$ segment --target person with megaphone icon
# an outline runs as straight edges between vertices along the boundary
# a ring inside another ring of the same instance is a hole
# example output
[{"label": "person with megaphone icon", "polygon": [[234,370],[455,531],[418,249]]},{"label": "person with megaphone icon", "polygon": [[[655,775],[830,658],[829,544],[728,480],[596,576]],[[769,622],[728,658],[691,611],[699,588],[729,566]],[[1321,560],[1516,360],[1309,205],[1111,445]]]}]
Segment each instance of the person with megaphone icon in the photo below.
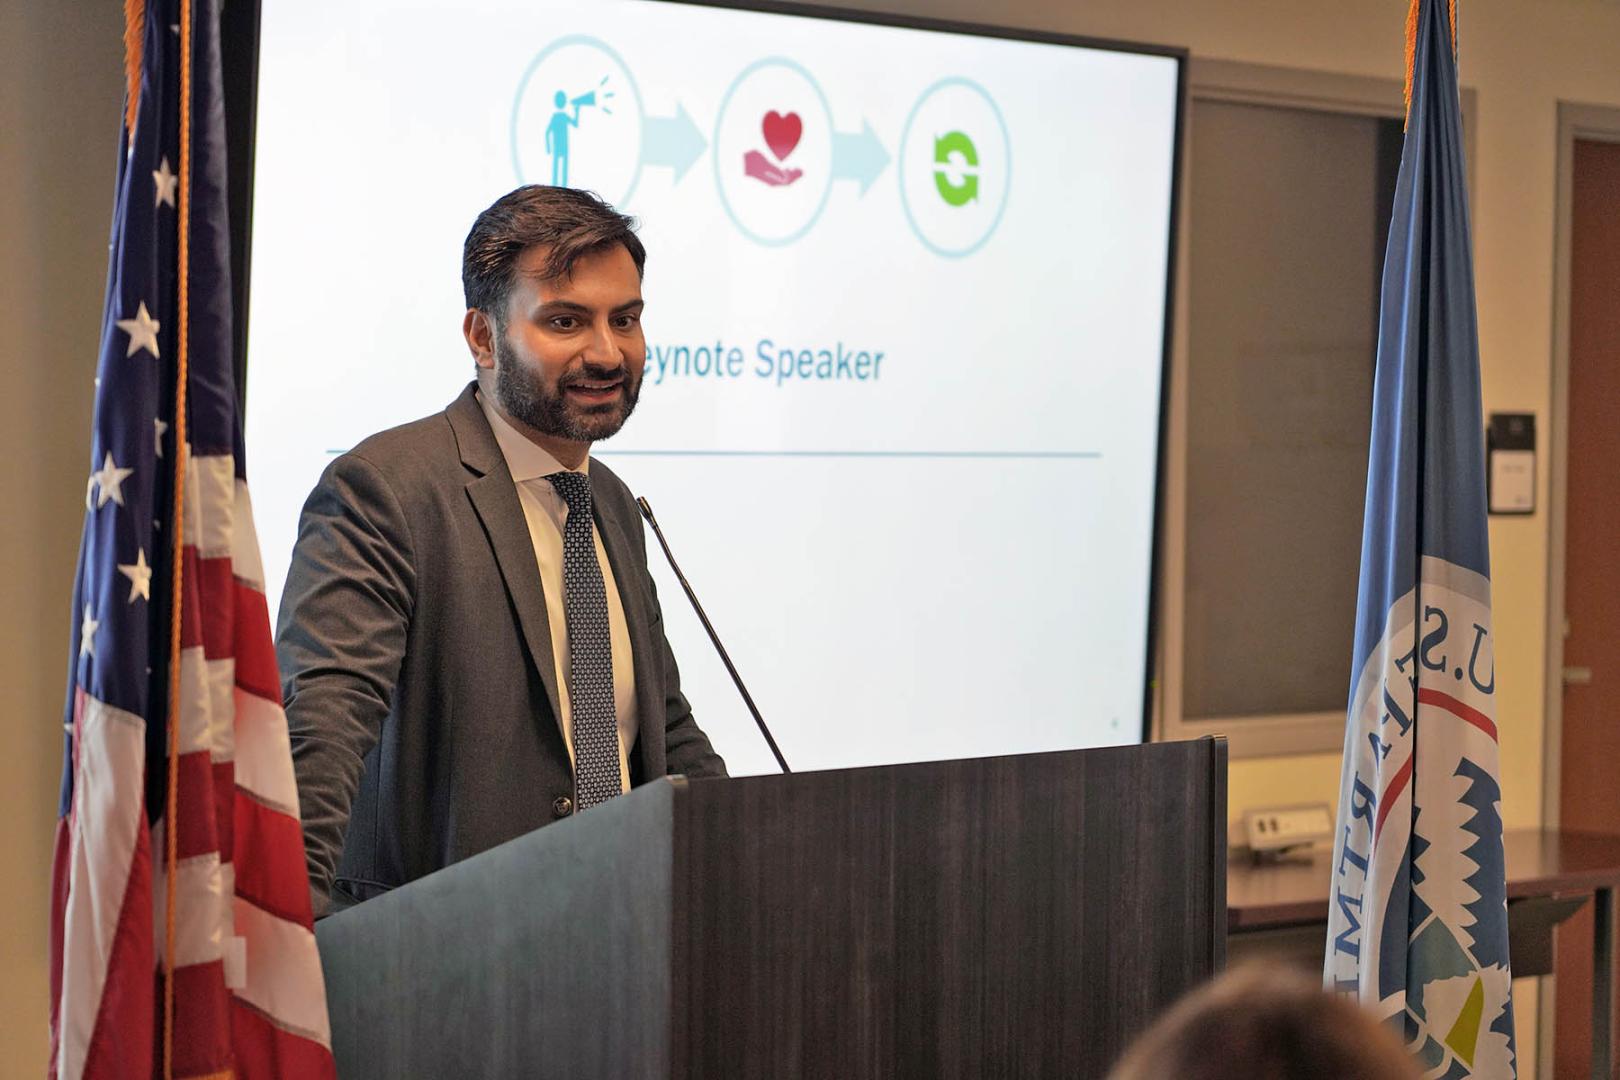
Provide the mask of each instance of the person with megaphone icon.
[{"label": "person with megaphone icon", "polygon": [[[565,188],[568,184],[569,127],[578,127],[581,107],[596,105],[596,94],[593,90],[569,99],[566,93],[559,89],[554,96],[556,111],[549,121],[546,133],[546,149],[552,160],[551,185]],[[570,105],[574,111],[571,116],[567,110]]]}]

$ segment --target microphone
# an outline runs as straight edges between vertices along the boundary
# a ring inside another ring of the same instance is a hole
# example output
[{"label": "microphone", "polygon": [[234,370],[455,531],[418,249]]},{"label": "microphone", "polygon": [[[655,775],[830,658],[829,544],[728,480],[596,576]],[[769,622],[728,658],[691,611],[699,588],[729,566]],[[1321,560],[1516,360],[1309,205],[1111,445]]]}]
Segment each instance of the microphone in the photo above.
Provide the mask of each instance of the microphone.
[{"label": "microphone", "polygon": [[636,498],[637,505],[642,515],[652,528],[669,564],[714,646],[784,775],[792,772],[768,727],[699,602],[693,590],[676,562],[669,545],[656,520],[649,502],[644,498]]}]

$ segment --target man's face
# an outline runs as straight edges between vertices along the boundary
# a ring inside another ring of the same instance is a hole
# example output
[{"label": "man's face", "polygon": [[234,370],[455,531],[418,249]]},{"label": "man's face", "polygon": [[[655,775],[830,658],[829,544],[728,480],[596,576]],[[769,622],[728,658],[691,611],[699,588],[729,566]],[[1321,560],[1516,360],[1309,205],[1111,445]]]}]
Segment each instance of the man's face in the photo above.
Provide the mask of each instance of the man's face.
[{"label": "man's face", "polygon": [[532,248],[520,257],[507,308],[505,333],[496,332],[493,339],[494,395],[503,412],[543,436],[586,445],[615,434],[631,414],[638,396],[645,359],[640,278],[628,249],[618,244],[579,257],[568,279],[544,281],[537,275],[546,251]]}]

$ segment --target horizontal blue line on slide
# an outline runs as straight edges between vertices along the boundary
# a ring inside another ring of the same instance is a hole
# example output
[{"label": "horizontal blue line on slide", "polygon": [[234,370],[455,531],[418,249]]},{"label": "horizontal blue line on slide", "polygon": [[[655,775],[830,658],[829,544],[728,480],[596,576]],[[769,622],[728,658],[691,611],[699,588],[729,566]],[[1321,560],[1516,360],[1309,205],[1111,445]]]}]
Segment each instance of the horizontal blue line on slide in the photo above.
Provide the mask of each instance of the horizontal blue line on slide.
[{"label": "horizontal blue line on slide", "polygon": [[846,458],[979,459],[1007,460],[1012,459],[1048,459],[1063,460],[1098,459],[1103,455],[1097,451],[937,451],[929,450],[907,451],[817,450],[725,450],[641,449],[631,450],[609,449],[593,449],[592,456],[607,457],[617,456],[738,457]]}]

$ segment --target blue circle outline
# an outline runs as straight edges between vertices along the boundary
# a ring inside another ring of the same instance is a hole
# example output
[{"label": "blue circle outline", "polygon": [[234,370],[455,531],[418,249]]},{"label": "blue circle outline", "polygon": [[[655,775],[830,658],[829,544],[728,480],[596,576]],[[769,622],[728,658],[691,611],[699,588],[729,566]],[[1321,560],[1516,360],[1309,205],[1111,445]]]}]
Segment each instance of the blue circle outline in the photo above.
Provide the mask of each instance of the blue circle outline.
[{"label": "blue circle outline", "polygon": [[540,64],[550,55],[569,45],[583,45],[600,51],[613,61],[626,76],[637,110],[640,126],[636,163],[629,186],[619,201],[613,204],[618,207],[628,206],[638,185],[644,166],[644,147],[647,119],[642,99],[632,71],[619,54],[605,42],[590,35],[570,34],[554,40],[548,44],[532,59],[519,81],[509,124],[510,147],[515,176],[519,184],[531,183],[525,178],[521,165],[518,146],[518,116],[528,84]]},{"label": "blue circle outline", "polygon": [[[903,128],[897,152],[897,176],[901,201],[908,223],[921,243],[932,252],[945,258],[963,258],[979,250],[996,231],[1004,214],[1011,188],[1011,147],[1010,134],[998,105],[986,89],[975,81],[961,76],[950,76],[935,82],[922,93],[912,107]],[[906,190],[906,149],[910,131],[917,115],[924,103],[941,90],[953,86],[961,86],[975,92],[989,105],[1001,131],[1006,162],[1003,194],[995,216],[988,230],[973,245],[961,250],[949,250],[934,243],[923,233],[912,212]]]},{"label": "blue circle outline", "polygon": [[[742,70],[729,86],[717,112],[711,142],[711,156],[717,193],[722,206],[735,227],[750,240],[767,247],[783,247],[798,241],[817,223],[829,199],[833,184],[833,153],[836,147],[836,137],[829,103],[817,80],[803,66],[788,58],[780,56],[770,56],[755,61]],[[721,125],[735,91],[743,81],[755,72],[768,67],[784,67],[805,79],[815,92],[822,107],[826,121],[830,147],[827,176],[821,200],[811,217],[797,232],[780,239],[769,239],[759,236],[742,224],[727,198],[720,171],[719,146]]]}]

